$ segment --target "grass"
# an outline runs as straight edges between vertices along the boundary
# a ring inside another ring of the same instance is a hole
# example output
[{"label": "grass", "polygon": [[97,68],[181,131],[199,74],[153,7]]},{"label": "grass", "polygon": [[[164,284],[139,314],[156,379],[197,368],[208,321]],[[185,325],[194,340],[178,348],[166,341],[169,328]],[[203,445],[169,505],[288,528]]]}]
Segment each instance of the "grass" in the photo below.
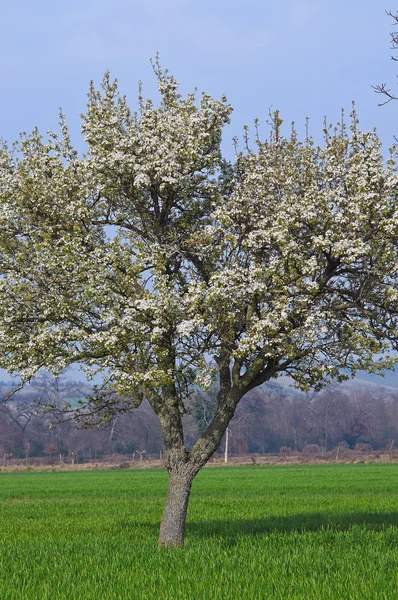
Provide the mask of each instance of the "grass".
[{"label": "grass", "polygon": [[186,542],[184,549],[169,551],[155,547],[167,482],[166,473],[161,470],[34,473],[0,474],[0,600],[71,600],[162,599],[317,600],[329,599],[394,600],[398,594],[398,464],[374,465],[215,468],[202,471],[194,482],[187,523]]}]

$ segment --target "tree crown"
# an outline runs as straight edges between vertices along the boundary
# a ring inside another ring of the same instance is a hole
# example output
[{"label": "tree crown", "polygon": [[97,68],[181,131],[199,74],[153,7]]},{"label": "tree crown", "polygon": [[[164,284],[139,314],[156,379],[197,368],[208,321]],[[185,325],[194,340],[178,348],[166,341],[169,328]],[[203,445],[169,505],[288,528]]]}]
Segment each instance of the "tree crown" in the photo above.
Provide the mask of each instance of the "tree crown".
[{"label": "tree crown", "polygon": [[379,371],[394,366],[397,335],[397,228],[398,224],[397,171],[394,147],[385,166],[376,132],[360,132],[355,110],[348,129],[343,121],[335,130],[325,126],[323,144],[319,147],[309,135],[301,142],[293,126],[289,137],[282,136],[279,113],[273,115],[269,139],[263,141],[257,136],[253,147],[238,152],[232,164],[222,159],[220,148],[222,130],[232,111],[224,96],[218,101],[207,95],[181,97],[176,80],[154,62],[160,96],[159,107],[139,96],[139,110],[133,114],[107,73],[98,92],[91,84],[82,127],[88,153],[81,158],[73,148],[63,115],[60,121],[60,134],[51,133],[48,142],[35,130],[10,149],[5,144],[0,152],[0,271],[0,366],[29,380],[42,366],[56,373],[75,361],[108,372],[108,386],[135,400],[146,394],[158,408],[162,389],[174,387],[181,401],[194,385],[206,385],[215,366],[221,380],[243,393],[284,371],[303,389],[360,369]]}]

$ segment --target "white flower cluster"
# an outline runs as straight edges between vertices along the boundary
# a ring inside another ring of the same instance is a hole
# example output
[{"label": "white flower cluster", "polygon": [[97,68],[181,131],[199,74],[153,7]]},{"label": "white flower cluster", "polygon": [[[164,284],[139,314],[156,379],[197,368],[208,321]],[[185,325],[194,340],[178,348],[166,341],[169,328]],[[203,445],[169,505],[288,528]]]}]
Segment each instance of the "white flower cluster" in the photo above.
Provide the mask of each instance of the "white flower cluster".
[{"label": "white flower cluster", "polygon": [[246,390],[281,371],[288,371],[302,386],[315,385],[341,369],[381,369],[393,365],[397,333],[397,296],[398,180],[394,149],[384,166],[377,134],[359,132],[355,113],[350,132],[343,125],[332,134],[327,128],[323,146],[318,148],[310,138],[300,143],[294,130],[288,138],[281,136],[279,119],[276,115],[270,138],[256,144],[256,150],[238,153],[234,166],[222,161],[220,150],[221,134],[232,110],[224,99],[180,97],[176,80],[156,66],[161,100],[158,107],[140,97],[139,112],[133,115],[117,87],[106,75],[101,92],[91,87],[82,129],[89,149],[86,158],[79,158],[73,148],[62,116],[60,137],[52,133],[48,143],[36,130],[13,149],[0,149],[0,366],[29,380],[43,365],[56,373],[74,361],[112,372],[112,381],[120,393],[144,392],[159,399],[163,387],[189,390],[192,385],[209,386],[214,374],[207,359],[215,355],[217,364],[236,365],[234,385]]}]

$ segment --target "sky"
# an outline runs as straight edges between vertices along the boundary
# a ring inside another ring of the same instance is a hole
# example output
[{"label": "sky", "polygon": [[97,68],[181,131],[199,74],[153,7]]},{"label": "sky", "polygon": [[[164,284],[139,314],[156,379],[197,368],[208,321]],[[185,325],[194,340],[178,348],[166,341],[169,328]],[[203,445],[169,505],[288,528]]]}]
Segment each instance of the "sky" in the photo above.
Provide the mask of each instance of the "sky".
[{"label": "sky", "polygon": [[[31,131],[36,124],[43,131],[57,128],[59,108],[66,114],[76,147],[82,150],[83,144],[79,135],[80,115],[84,110],[90,79],[99,84],[105,70],[118,79],[120,88],[135,109],[139,79],[143,82],[144,95],[156,99],[156,83],[149,60],[159,52],[161,63],[179,80],[183,94],[197,88],[218,98],[224,92],[234,108],[231,124],[225,130],[223,150],[227,157],[232,155],[232,137],[241,136],[243,124],[251,125],[257,116],[266,135],[266,120],[270,109],[278,109],[287,124],[295,120],[299,132],[303,132],[306,117],[310,118],[310,131],[319,141],[324,117],[334,124],[340,118],[341,107],[350,112],[352,100],[356,102],[362,130],[376,128],[386,150],[398,133],[398,101],[379,108],[380,98],[371,86],[385,82],[398,94],[398,63],[391,61],[390,34],[394,24],[384,11],[394,8],[378,0],[244,0],[112,0],[69,0],[65,2],[54,0],[15,0],[11,2],[0,0],[0,66],[2,89],[0,97],[0,137],[12,143],[22,131]],[[389,374],[384,382],[398,387],[398,374]]]}]

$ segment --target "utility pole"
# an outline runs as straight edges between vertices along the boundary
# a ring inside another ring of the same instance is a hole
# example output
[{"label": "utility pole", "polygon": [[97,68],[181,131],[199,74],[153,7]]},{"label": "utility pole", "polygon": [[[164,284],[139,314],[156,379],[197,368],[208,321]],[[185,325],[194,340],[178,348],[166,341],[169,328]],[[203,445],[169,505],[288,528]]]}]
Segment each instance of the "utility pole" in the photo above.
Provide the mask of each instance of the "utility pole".
[{"label": "utility pole", "polygon": [[228,453],[229,435],[229,428],[228,426],[226,430],[225,443],[225,454],[224,459],[226,464],[228,461]]}]

